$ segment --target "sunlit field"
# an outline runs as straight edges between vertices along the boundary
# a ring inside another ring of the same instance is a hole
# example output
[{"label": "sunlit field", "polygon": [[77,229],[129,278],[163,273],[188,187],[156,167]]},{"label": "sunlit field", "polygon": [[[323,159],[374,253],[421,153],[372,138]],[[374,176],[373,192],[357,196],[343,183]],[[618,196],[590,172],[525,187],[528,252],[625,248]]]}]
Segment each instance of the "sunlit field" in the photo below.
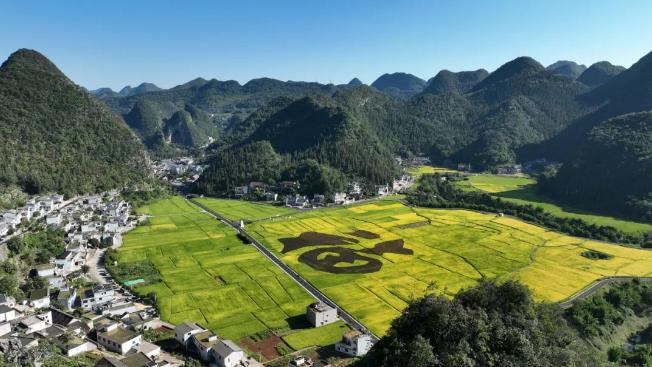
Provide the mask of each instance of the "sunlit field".
[{"label": "sunlit field", "polygon": [[491,175],[484,174],[482,175],[470,175],[467,180],[458,182],[461,188],[469,190],[477,190],[490,193],[505,200],[519,204],[529,204],[539,207],[552,214],[559,217],[578,218],[590,223],[601,225],[612,226],[621,230],[632,233],[652,231],[652,224],[634,222],[604,215],[599,215],[560,204],[549,198],[537,192],[534,187],[536,180],[526,177],[522,177]]},{"label": "sunlit field", "polygon": [[248,220],[257,220],[296,212],[296,210],[281,206],[274,206],[267,204],[258,203],[241,200],[233,200],[213,198],[196,198],[194,200],[210,209],[219,209],[221,215],[230,220],[239,220],[243,219]]},{"label": "sunlit field", "polygon": [[[348,207],[309,211],[284,217],[256,222],[246,227],[248,232],[258,238],[298,272],[360,320],[375,333],[382,335],[410,300],[431,293],[452,296],[461,289],[476,284],[481,278],[519,279],[529,286],[538,300],[555,302],[567,298],[602,277],[612,275],[627,275],[644,276],[652,272],[652,252],[573,237],[550,231],[512,218],[463,210],[450,210],[411,208],[397,201],[385,200]],[[606,260],[593,260],[580,255],[589,249],[613,256]]]},{"label": "sunlit field", "polygon": [[[293,340],[290,334],[309,328],[305,319],[305,307],[313,301],[311,296],[255,249],[239,240],[234,230],[221,223],[180,197],[174,197],[138,209],[140,213],[150,215],[148,221],[127,234],[118,253],[120,262],[152,261],[162,276],[162,281],[135,288],[140,295],[147,295],[152,292],[156,293],[162,319],[177,324],[187,320],[197,322],[213,330],[223,337],[236,340],[268,330],[272,330]],[[323,335],[305,333],[300,336],[301,342],[292,341],[296,345],[332,344],[342,336],[334,333]]]}]

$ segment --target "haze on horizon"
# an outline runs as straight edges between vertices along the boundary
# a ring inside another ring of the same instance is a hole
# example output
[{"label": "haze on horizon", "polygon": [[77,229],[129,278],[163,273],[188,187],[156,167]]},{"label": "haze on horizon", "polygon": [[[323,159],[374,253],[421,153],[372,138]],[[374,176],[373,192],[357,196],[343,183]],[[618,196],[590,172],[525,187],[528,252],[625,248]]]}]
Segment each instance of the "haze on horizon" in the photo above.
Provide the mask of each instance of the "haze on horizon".
[{"label": "haze on horizon", "polygon": [[76,3],[39,0],[20,2],[1,0],[0,33],[4,35],[0,48],[2,62],[18,48],[32,48],[46,55],[77,83],[91,89],[107,86],[117,90],[125,86],[151,82],[166,89],[198,77],[245,82],[258,77],[340,84],[356,77],[369,84],[383,73],[408,72],[426,80],[442,69],[457,71],[484,68],[490,71],[518,56],[531,56],[546,66],[560,59],[587,65],[603,60],[627,67],[652,50],[652,32],[648,17],[652,12],[652,2],[644,0],[628,1],[627,6],[608,0],[570,2],[559,0],[542,2],[507,0],[492,2],[470,1],[406,1],[391,3],[363,0],[354,2],[337,0],[321,3],[294,1],[194,1],[190,4],[166,0],[91,2]]}]

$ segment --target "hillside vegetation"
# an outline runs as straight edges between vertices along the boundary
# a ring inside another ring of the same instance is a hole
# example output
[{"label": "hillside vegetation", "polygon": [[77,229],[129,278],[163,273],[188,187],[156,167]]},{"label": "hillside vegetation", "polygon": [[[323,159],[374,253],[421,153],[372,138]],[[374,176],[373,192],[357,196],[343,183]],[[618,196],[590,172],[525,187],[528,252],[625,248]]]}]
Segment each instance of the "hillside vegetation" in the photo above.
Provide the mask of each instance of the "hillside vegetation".
[{"label": "hillside vegetation", "polygon": [[29,193],[56,191],[69,194],[100,191],[120,186],[143,177],[147,161],[143,146],[127,125],[81,88],[73,83],[46,58],[36,51],[21,49],[14,53],[0,67],[0,148],[0,185],[17,185]]}]

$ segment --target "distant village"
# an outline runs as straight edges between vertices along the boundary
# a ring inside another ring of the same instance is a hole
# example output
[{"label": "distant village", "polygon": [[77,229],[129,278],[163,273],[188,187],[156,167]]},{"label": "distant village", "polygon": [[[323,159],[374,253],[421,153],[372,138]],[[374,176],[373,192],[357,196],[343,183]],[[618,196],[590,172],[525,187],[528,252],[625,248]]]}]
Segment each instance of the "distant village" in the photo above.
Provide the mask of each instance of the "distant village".
[{"label": "distant village", "polygon": [[190,157],[178,157],[180,158],[166,159],[154,163],[152,169],[155,176],[175,187],[179,187],[190,184],[197,180],[206,167],[205,165],[196,164],[194,159]]}]

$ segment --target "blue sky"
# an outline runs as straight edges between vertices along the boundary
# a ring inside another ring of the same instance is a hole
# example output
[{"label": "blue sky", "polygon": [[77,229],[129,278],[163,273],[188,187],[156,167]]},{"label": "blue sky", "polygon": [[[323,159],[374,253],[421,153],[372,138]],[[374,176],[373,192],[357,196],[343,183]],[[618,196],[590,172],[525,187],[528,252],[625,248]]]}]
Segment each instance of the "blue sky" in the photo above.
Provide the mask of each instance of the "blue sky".
[{"label": "blue sky", "polygon": [[206,1],[138,0],[44,1],[0,0],[0,59],[4,60],[18,48],[33,48],[45,54],[76,82],[91,89],[107,86],[118,89],[128,84],[136,85],[143,81],[153,82],[162,87],[170,87],[198,77],[237,80],[241,82],[264,76],[280,79],[343,83],[356,76],[368,84],[384,72],[407,71],[427,80],[443,68],[455,71],[485,68],[491,71],[505,62],[522,55],[532,56],[545,65],[562,58],[588,64],[604,59],[627,67],[652,50],[652,0],[609,1],[605,0],[576,1],[486,0],[376,1],[364,0],[293,1],[275,0]]}]

